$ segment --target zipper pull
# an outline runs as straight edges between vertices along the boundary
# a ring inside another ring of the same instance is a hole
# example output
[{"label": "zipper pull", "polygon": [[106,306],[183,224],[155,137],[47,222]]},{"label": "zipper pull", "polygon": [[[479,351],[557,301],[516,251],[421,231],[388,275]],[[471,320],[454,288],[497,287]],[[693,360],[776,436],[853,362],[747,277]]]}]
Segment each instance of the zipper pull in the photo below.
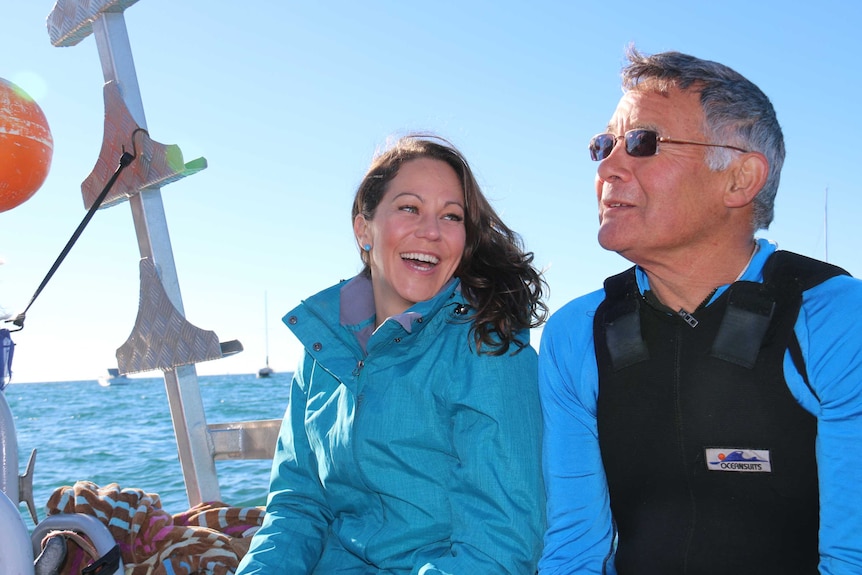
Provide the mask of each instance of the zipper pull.
[{"label": "zipper pull", "polygon": [[699,322],[693,315],[681,308],[677,313],[685,322],[693,328],[697,326]]}]

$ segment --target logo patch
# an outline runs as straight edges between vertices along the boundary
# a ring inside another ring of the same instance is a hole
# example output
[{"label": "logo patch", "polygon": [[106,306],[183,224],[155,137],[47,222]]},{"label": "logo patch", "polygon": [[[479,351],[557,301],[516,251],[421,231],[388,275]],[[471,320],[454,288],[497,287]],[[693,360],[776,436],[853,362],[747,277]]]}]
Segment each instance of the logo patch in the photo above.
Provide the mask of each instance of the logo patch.
[{"label": "logo patch", "polygon": [[709,470],[718,471],[741,472],[771,472],[770,455],[769,450],[761,450],[730,448],[705,448],[707,466]]}]

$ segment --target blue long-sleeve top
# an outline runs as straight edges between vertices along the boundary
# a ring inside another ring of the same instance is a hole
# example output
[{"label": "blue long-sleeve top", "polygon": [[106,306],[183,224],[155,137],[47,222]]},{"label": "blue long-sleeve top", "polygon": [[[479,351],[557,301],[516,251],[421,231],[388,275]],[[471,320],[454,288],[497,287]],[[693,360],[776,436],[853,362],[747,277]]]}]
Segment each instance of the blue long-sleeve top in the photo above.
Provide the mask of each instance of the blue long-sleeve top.
[{"label": "blue long-sleeve top", "polygon": [[[548,526],[540,569],[540,575],[614,574],[613,561],[614,528],[597,435],[596,409],[598,381],[593,334],[593,314],[606,295],[602,289],[571,301],[552,316],[543,332],[539,357],[540,395],[544,419],[543,468],[548,497]],[[784,361],[784,374],[789,389],[800,405],[818,419],[816,447],[820,494],[820,571],[822,575],[862,574],[862,326],[862,280],[840,275],[804,292],[801,310],[794,328],[802,350],[807,372],[816,396],[811,393],[787,352]],[[777,247],[759,238],[757,252],[739,280],[761,282],[764,264]],[[638,267],[636,275],[641,294],[649,288],[647,275]],[[729,287],[724,285],[712,296],[711,303]]]},{"label": "blue long-sleeve top", "polygon": [[307,350],[294,379],[275,454],[265,519],[238,571],[239,575],[283,573],[429,575],[492,573],[534,575],[541,550],[544,527],[544,491],[540,466],[541,416],[538,397],[536,352],[529,347],[499,356],[475,353],[457,279],[432,299],[418,304],[374,329],[374,308],[370,280],[362,275],[312,296],[284,318]]}]

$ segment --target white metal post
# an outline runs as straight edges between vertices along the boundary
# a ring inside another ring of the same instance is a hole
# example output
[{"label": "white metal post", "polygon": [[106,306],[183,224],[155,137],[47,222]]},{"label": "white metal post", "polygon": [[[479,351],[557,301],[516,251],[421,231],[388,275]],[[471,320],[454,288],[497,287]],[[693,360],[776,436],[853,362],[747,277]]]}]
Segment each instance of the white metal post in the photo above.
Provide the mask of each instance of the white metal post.
[{"label": "white metal post", "polygon": [[[220,493],[195,366],[186,365],[164,371],[164,378],[190,507],[205,501],[220,500]],[[156,266],[163,286],[173,305],[182,314],[184,310],[160,190],[156,188],[143,190],[129,198],[141,257],[151,259]],[[123,12],[105,12],[92,23],[106,83],[112,80],[118,84],[126,106],[140,127],[146,129],[146,121]]]}]

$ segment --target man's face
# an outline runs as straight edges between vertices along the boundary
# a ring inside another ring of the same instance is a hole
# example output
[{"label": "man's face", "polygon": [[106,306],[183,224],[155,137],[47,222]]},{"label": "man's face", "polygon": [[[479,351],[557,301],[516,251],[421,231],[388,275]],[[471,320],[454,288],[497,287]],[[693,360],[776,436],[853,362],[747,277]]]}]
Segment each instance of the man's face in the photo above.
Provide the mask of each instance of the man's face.
[{"label": "man's face", "polygon": [[707,253],[726,232],[725,225],[730,217],[722,199],[728,180],[726,172],[710,172],[705,160],[709,147],[659,142],[657,155],[646,157],[632,157],[626,151],[623,136],[626,131],[638,128],[656,130],[661,137],[708,142],[704,132],[704,116],[697,92],[672,89],[664,94],[645,88],[630,91],[623,96],[608,125],[608,131],[620,137],[614,149],[598,166],[596,182],[600,226],[598,237],[601,246],[643,266],[659,264],[669,265],[698,253]]}]

